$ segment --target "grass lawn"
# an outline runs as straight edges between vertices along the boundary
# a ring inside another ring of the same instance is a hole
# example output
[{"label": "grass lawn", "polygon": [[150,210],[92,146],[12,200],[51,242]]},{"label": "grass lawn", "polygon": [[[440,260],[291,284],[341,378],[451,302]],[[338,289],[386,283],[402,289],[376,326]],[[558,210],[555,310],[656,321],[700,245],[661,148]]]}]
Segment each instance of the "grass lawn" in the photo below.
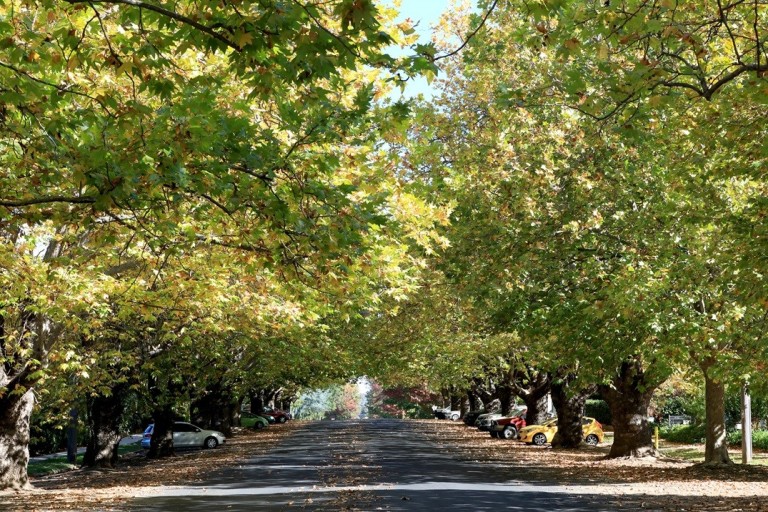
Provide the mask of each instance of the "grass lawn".
[{"label": "grass lawn", "polygon": [[[36,477],[66,471],[77,468],[82,464],[83,458],[83,454],[78,454],[76,460],[76,464],[70,464],[67,460],[66,456],[62,457],[56,457],[41,461],[34,461],[29,463],[28,468],[28,475]],[[120,446],[118,450],[119,455],[136,452],[142,449],[138,443]]]},{"label": "grass lawn", "polygon": [[[704,444],[687,444],[673,443],[662,440],[659,447],[662,454],[667,457],[686,460],[693,462],[703,462],[704,458]],[[768,453],[763,451],[753,451],[753,458],[750,464],[768,466]],[[733,462],[737,464],[741,464],[741,448],[729,449],[729,454]]]}]

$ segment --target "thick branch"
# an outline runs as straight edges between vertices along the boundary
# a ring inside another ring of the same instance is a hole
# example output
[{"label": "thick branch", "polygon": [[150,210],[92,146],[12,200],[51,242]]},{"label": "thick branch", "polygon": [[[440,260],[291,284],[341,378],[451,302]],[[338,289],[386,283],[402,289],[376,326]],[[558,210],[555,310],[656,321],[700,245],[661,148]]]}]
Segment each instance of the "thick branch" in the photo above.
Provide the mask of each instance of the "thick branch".
[{"label": "thick branch", "polygon": [[45,196],[47,197],[42,197],[20,200],[0,199],[0,206],[11,207],[22,207],[40,204],[56,203],[59,202],[77,204],[91,204],[96,202],[96,198],[88,196],[77,197],[55,196]]}]

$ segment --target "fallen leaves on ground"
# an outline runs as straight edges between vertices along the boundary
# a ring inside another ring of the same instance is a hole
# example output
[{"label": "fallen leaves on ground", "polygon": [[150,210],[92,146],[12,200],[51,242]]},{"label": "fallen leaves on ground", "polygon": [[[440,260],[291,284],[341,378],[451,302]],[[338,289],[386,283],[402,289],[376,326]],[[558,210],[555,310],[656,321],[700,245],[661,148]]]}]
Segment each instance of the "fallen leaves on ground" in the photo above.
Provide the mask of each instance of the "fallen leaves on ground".
[{"label": "fallen leaves on ground", "polygon": [[238,429],[233,437],[229,438],[225,444],[213,450],[178,450],[176,456],[160,459],[147,459],[142,452],[122,458],[116,468],[102,469],[80,469],[39,478],[32,479],[34,490],[17,492],[1,492],[0,499],[4,510],[15,510],[29,512],[58,510],[98,510],[102,511],[117,510],[138,487],[186,485],[203,481],[206,475],[221,468],[234,465],[251,456],[265,453],[272,447],[290,437],[299,425],[295,421],[261,430]]},{"label": "fallen leaves on ground", "polygon": [[688,461],[669,458],[646,458],[606,459],[610,447],[606,445],[581,449],[557,449],[525,445],[519,442],[493,438],[487,433],[458,423],[437,420],[423,421],[425,431],[433,441],[462,459],[489,466],[489,470],[507,473],[511,482],[563,485],[578,494],[616,495],[616,508],[633,510],[640,509],[672,511],[687,510],[768,512],[768,466],[733,465],[724,467],[710,467]]},{"label": "fallen leaves on ground", "polygon": [[[614,509],[621,510],[699,511],[728,512],[740,511],[768,512],[768,467],[736,465],[724,468],[709,468],[686,461],[671,459],[606,459],[608,446],[571,450],[528,446],[518,442],[496,439],[458,423],[432,420],[416,422],[417,428],[426,434],[434,443],[460,459],[482,465],[489,471],[499,472],[510,484],[527,483],[542,485],[563,485],[576,496],[609,495],[614,497]],[[124,458],[114,470],[78,470],[36,479],[34,491],[0,494],[3,510],[26,511],[94,510],[107,511],[120,509],[140,487],[196,484],[217,470],[265,453],[278,444],[288,442],[302,425],[297,421],[260,431],[241,430],[219,449],[187,451],[168,459],[149,460],[142,456]],[[333,452],[330,459],[336,470],[323,472],[323,483],[330,486],[349,487],[376,480],[379,469],[366,458],[360,449],[341,432],[331,441],[348,443],[343,457]],[[374,498],[373,493],[352,489],[339,492],[330,503],[339,510],[368,510]]]}]

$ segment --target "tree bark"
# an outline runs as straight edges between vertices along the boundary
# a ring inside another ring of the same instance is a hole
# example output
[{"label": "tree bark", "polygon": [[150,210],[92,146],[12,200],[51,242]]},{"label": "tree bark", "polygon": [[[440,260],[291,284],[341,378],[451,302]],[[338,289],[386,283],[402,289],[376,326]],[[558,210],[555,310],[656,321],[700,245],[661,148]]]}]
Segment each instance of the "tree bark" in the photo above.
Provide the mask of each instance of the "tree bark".
[{"label": "tree bark", "polygon": [[173,443],[173,433],[172,429],[175,416],[170,408],[162,408],[156,410],[154,416],[154,428],[151,439],[149,452],[146,457],[153,458],[165,457],[175,455],[175,451]]},{"label": "tree bark", "polygon": [[547,420],[548,404],[547,395],[550,393],[552,380],[550,374],[529,369],[527,373],[513,379],[512,384],[513,390],[524,402],[527,408],[526,415],[526,423],[530,425],[541,424]]},{"label": "tree bark", "polygon": [[468,402],[469,404],[469,411],[476,411],[482,409],[483,403],[477,393],[476,393],[471,389],[467,391]]},{"label": "tree bark", "polygon": [[729,456],[727,449],[725,415],[725,386],[722,381],[711,377],[706,369],[704,373],[705,379],[706,425],[705,465],[728,465],[733,463]]},{"label": "tree bark", "polygon": [[87,401],[88,414],[86,419],[89,432],[89,438],[83,460],[83,467],[114,467],[118,459],[118,448],[121,437],[121,427],[124,417],[124,406],[128,388],[127,384],[119,384],[112,389],[112,393],[108,396],[89,397]]},{"label": "tree bark", "polygon": [[504,416],[508,416],[511,414],[514,400],[514,395],[510,386],[506,385],[501,385],[497,387],[497,394],[500,401],[501,409],[501,414]]},{"label": "tree bark", "polygon": [[654,457],[658,455],[653,443],[651,424],[648,421],[648,408],[654,391],[660,383],[650,382],[639,359],[634,358],[624,362],[613,379],[612,386],[600,385],[600,390],[611,411],[614,431],[614,442],[607,458],[632,457]]},{"label": "tree bark", "polygon": [[479,410],[484,408],[486,404],[487,404],[493,400],[493,394],[489,388],[488,383],[479,378],[473,378],[472,392],[476,399],[477,400],[475,410]]},{"label": "tree bark", "polygon": [[585,388],[579,388],[575,386],[575,377],[568,376],[561,381],[553,384],[551,388],[552,399],[558,416],[558,429],[552,441],[553,446],[568,448],[577,448],[583,443],[582,417],[586,400],[595,390],[595,386],[589,386]]},{"label": "tree bark", "polygon": [[529,395],[522,397],[527,408],[526,413],[526,423],[530,425],[535,425],[544,423],[548,418],[548,402],[547,393],[542,394],[538,393]]},{"label": "tree bark", "polygon": [[251,413],[254,414],[259,414],[263,413],[265,405],[264,390],[253,390],[249,397],[250,401]]},{"label": "tree bark", "polygon": [[224,433],[228,437],[232,435],[233,419],[237,410],[237,401],[228,387],[218,383],[209,386],[203,393],[203,394],[193,401],[190,407],[190,415],[192,422],[202,427],[218,430]]},{"label": "tree bark", "polygon": [[[33,390],[29,389],[21,395],[10,394],[8,390],[4,390],[6,394],[0,397],[0,490],[5,489],[23,490],[32,488],[27,475],[27,468],[29,460],[30,419],[34,403]],[[7,384],[7,379],[3,379],[4,373],[0,370],[0,389]]]},{"label": "tree bark", "polygon": [[452,411],[455,410],[459,410],[461,406],[461,396],[458,392],[453,392],[450,397],[450,406]]}]

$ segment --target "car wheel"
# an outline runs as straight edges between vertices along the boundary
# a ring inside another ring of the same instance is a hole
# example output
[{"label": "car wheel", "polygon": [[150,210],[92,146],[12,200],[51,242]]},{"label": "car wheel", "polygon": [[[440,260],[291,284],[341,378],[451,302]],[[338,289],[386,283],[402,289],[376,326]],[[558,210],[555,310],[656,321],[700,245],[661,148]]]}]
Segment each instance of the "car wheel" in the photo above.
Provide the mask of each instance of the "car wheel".
[{"label": "car wheel", "polygon": [[518,433],[516,427],[512,426],[508,426],[502,431],[501,436],[504,439],[512,439],[516,438]]},{"label": "car wheel", "polygon": [[546,436],[542,433],[538,433],[533,436],[532,441],[533,444],[539,446],[546,444]]},{"label": "car wheel", "polygon": [[260,422],[256,422],[254,425],[254,427],[256,430],[260,430],[260,429],[264,428],[265,425],[264,424]]},{"label": "car wheel", "polygon": [[599,438],[595,434],[591,434],[586,437],[585,441],[588,445],[592,446],[596,446],[599,442]]},{"label": "car wheel", "polygon": [[219,445],[218,440],[214,437],[209,437],[205,439],[204,443],[204,447],[210,449],[216,448]]},{"label": "car wheel", "polygon": [[453,421],[457,421],[459,419],[459,415],[458,414],[454,414],[450,416],[450,420]]},{"label": "car wheel", "polygon": [[286,418],[283,416],[282,416],[277,419],[278,423],[284,423],[286,422]]}]

